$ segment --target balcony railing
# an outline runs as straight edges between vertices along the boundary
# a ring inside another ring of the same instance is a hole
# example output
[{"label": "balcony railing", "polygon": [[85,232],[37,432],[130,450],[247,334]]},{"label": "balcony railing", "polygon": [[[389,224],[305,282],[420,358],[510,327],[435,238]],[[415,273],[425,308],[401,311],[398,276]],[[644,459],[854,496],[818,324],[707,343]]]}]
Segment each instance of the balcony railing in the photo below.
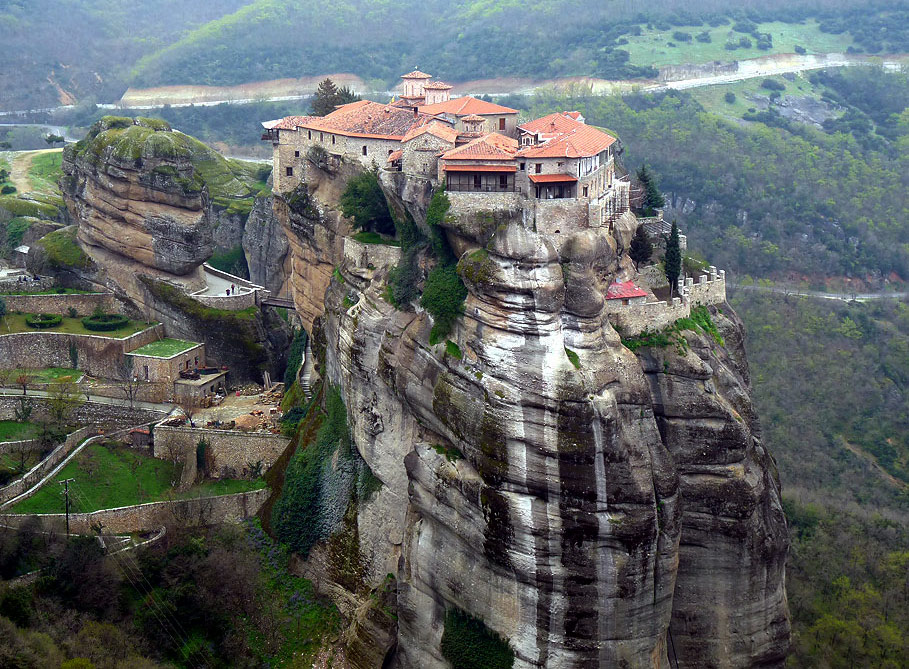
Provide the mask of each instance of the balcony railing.
[{"label": "balcony railing", "polygon": [[479,186],[460,184],[448,184],[445,191],[452,192],[473,192],[494,193],[515,192],[518,190],[514,183],[504,187],[497,185],[487,184]]}]

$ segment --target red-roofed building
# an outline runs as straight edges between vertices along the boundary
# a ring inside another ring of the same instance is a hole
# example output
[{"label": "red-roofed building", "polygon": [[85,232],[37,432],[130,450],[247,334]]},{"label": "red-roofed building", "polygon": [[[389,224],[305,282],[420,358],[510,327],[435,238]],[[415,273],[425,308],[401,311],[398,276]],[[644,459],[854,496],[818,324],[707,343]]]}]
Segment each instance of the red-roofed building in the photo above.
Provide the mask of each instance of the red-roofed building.
[{"label": "red-roofed building", "polygon": [[606,300],[621,300],[623,305],[642,303],[647,301],[649,293],[639,287],[632,281],[615,281],[607,288]]},{"label": "red-roofed building", "polygon": [[515,163],[515,156],[518,146],[516,140],[497,133],[488,133],[444,153],[439,162],[439,180],[446,184],[446,190],[453,192],[507,192],[515,190],[515,177],[517,170]]}]

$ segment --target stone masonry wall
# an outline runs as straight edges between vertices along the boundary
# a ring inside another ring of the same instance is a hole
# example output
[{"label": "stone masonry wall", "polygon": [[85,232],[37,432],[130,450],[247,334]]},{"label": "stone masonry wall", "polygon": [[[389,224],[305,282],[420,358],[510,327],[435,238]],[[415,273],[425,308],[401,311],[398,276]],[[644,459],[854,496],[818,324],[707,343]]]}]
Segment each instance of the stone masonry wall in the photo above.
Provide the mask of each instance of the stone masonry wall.
[{"label": "stone masonry wall", "polygon": [[[611,323],[625,336],[639,334],[645,330],[654,331],[662,329],[672,324],[680,318],[688,317],[690,313],[690,301],[677,298],[673,298],[672,302],[650,302],[642,304],[622,305],[609,304],[610,312],[608,316]],[[609,302],[619,302],[617,299]]]},{"label": "stone masonry wall", "polygon": [[288,439],[280,435],[256,432],[252,433],[235,430],[224,430],[163,426],[155,426],[153,456],[160,459],[175,460],[184,463],[181,484],[194,482],[196,475],[196,447],[199,441],[204,439],[209,446],[205,455],[209,470],[208,475],[213,478],[251,478],[255,473],[257,463],[262,462],[261,475],[281,456],[289,443]]},{"label": "stone masonry wall", "polygon": [[28,313],[45,313],[67,315],[70,308],[74,308],[79,316],[86,316],[91,314],[99,307],[108,313],[116,310],[113,293],[93,293],[91,294],[49,294],[9,295],[3,296],[7,306],[7,310],[11,312],[18,311]]},{"label": "stone masonry wall", "polygon": [[70,345],[74,345],[78,353],[76,368],[93,376],[117,378],[125,352],[139,347],[163,337],[160,326],[155,326],[124,339],[91,335],[82,335],[40,331],[0,335],[0,369],[62,367],[71,367]]},{"label": "stone masonry wall", "polygon": [[344,240],[344,257],[347,262],[358,268],[365,269],[370,265],[374,268],[393,266],[399,262],[401,257],[401,247],[379,244],[364,244],[347,236]]},{"label": "stone masonry wall", "polygon": [[717,271],[716,267],[711,266],[707,275],[702,274],[695,280],[688,277],[685,281],[685,285],[689,290],[692,305],[696,306],[701,305],[705,306],[722,303],[726,301],[725,269]]},{"label": "stone masonry wall", "polygon": [[[120,534],[144,532],[158,529],[167,524],[194,526],[238,521],[256,514],[270,494],[270,489],[264,488],[259,490],[228,495],[159,502],[103,510],[87,513],[70,514],[70,533],[94,535],[93,527],[102,524],[104,533]],[[45,530],[65,531],[65,514],[43,514],[35,515],[9,514],[0,516],[0,522],[16,528],[30,518],[39,518]]]}]

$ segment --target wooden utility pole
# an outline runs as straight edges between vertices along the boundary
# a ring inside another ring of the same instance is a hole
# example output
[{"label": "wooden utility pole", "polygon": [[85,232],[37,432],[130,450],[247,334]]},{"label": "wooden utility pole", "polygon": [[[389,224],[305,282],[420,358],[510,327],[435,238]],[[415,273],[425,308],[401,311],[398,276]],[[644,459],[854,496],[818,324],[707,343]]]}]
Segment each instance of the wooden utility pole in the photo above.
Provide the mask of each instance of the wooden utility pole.
[{"label": "wooden utility pole", "polygon": [[68,484],[75,481],[74,477],[57,482],[65,486],[62,493],[65,498],[65,507],[66,529],[66,534],[69,538],[70,530],[69,516],[70,508],[70,501]]}]

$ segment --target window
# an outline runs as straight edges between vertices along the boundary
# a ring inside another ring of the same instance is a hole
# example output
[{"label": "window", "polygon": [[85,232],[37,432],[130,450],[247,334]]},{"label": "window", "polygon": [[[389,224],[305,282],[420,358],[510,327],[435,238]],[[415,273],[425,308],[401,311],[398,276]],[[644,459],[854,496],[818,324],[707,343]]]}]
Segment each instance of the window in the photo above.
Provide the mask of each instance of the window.
[{"label": "window", "polygon": [[536,163],[535,166],[535,173],[540,174],[542,171],[542,164],[540,163]]},{"label": "window", "polygon": [[367,147],[368,146],[364,145],[362,147],[362,155],[366,156],[367,154]]},{"label": "window", "polygon": [[522,162],[520,164],[520,169],[521,171],[525,171],[526,163]]},{"label": "window", "polygon": [[336,144],[336,136],[332,135],[331,140],[332,138],[332,143],[333,145]]},{"label": "window", "polygon": [[583,189],[583,196],[586,197],[588,196],[588,186],[584,186]]},{"label": "window", "polygon": [[286,176],[293,176],[293,167],[289,166],[287,167],[286,168]]},{"label": "window", "polygon": [[295,150],[294,155],[295,157],[299,157],[300,155],[300,154],[299,150]]},{"label": "window", "polygon": [[320,141],[324,141],[324,133],[321,133],[320,131]]},{"label": "window", "polygon": [[146,381],[149,380],[149,369],[148,365],[144,365],[144,377]]},{"label": "window", "polygon": [[508,185],[508,179],[507,174],[500,174],[499,179],[499,185],[500,189],[506,189]]},{"label": "window", "polygon": [[312,138],[312,130],[308,131],[308,139],[311,140]]},{"label": "window", "polygon": [[504,117],[503,117],[499,119],[499,130],[505,130],[506,126],[506,121]]},{"label": "window", "polygon": [[477,174],[474,174],[474,188],[480,189],[482,185],[481,180],[481,175]]}]

